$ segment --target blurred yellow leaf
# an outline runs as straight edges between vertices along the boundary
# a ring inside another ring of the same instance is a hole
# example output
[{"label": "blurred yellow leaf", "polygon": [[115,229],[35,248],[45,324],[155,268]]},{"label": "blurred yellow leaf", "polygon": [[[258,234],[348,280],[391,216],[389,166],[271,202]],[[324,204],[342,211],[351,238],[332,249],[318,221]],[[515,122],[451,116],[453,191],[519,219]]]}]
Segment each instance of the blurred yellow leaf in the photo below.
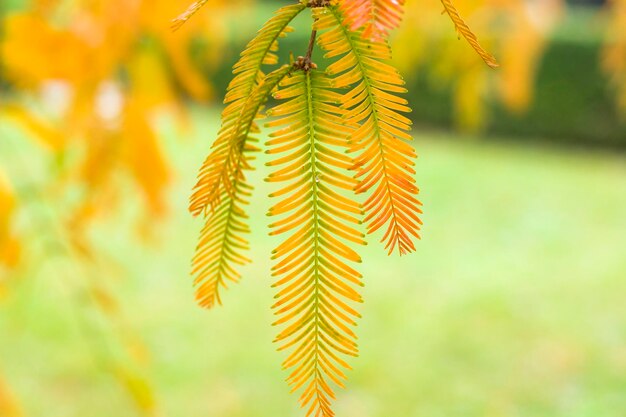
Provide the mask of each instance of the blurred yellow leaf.
[{"label": "blurred yellow leaf", "polygon": [[15,266],[18,262],[21,250],[20,244],[16,237],[12,235],[11,224],[16,206],[15,197],[8,181],[0,170],[0,262],[10,267]]},{"label": "blurred yellow leaf", "polygon": [[531,103],[534,89],[533,86],[534,76],[538,59],[543,51],[543,42],[539,39],[539,35],[530,28],[526,27],[524,31],[520,30],[513,34],[509,35],[508,45],[509,47],[502,52],[503,71],[499,85],[500,87],[502,100],[508,109],[516,113],[522,113],[528,108]]},{"label": "blurred yellow leaf", "polygon": [[179,42],[170,37],[166,37],[164,40],[164,47],[169,57],[172,68],[176,74],[179,81],[188,93],[196,100],[202,102],[206,101],[213,97],[214,93],[212,86],[207,82],[206,77],[195,68],[191,61],[190,54],[180,47]]},{"label": "blurred yellow leaf", "polygon": [[483,103],[486,95],[486,85],[487,77],[485,72],[475,67],[468,70],[461,76],[457,80],[458,85],[455,91],[454,98],[455,110],[457,113],[457,119],[459,127],[465,131],[474,132],[480,128],[485,119],[484,110],[485,107]]},{"label": "blurred yellow leaf", "polygon": [[169,179],[169,173],[166,161],[158,142],[158,138],[150,124],[135,102],[131,102],[127,106],[122,130],[126,138],[124,142],[125,162],[144,195],[152,213],[157,215],[162,214],[165,210],[163,191]]},{"label": "blurred yellow leaf", "polygon": [[145,47],[138,49],[135,53],[128,61],[127,65],[132,87],[132,94],[137,106],[145,109],[149,109],[174,103],[176,102],[176,92],[173,87],[170,77],[165,68],[165,63],[163,58],[155,48]]},{"label": "blurred yellow leaf", "polygon": [[155,415],[156,409],[156,404],[153,392],[150,386],[146,380],[132,371],[122,367],[115,369],[114,374],[123,385],[137,407],[147,415]]},{"label": "blurred yellow leaf", "polygon": [[4,117],[14,122],[26,131],[32,138],[36,139],[42,144],[55,151],[61,150],[65,143],[65,136],[58,130],[52,127],[43,120],[37,117],[33,112],[28,110],[22,106],[15,104],[8,104],[4,106],[0,106],[0,117]]},{"label": "blurred yellow leaf", "polygon": [[13,213],[15,206],[15,199],[13,191],[4,173],[0,170],[0,239],[8,235],[9,227],[8,219],[10,218]]},{"label": "blurred yellow leaf", "polygon": [[23,415],[19,406],[15,398],[9,390],[9,389],[0,376],[0,416],[5,417],[22,417]]},{"label": "blurred yellow leaf", "polygon": [[90,60],[88,45],[76,35],[68,31],[53,28],[48,22],[41,17],[34,14],[23,13],[8,16],[5,20],[5,34],[0,55],[6,66],[8,76],[16,83],[28,86],[36,85],[44,80],[53,79],[82,80],[94,65]]},{"label": "blurred yellow leaf", "polygon": [[119,308],[118,303],[114,296],[102,286],[95,283],[91,285],[91,293],[101,310],[108,315],[115,315],[119,313]]}]

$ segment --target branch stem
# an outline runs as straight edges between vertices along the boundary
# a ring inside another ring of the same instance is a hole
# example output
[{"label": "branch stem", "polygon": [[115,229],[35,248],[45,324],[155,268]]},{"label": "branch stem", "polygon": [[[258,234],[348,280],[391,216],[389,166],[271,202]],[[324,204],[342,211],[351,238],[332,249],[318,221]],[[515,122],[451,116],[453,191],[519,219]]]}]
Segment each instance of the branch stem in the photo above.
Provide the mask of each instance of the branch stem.
[{"label": "branch stem", "polygon": [[311,62],[312,54],[315,44],[315,42],[317,34],[317,30],[312,30],[310,39],[307,51],[305,58],[308,62]]},{"label": "branch stem", "polygon": [[299,56],[294,64],[295,68],[297,68],[307,72],[318,67],[316,64],[312,62],[312,55],[315,44],[317,34],[317,30],[312,30],[310,39],[307,51],[305,56]]}]

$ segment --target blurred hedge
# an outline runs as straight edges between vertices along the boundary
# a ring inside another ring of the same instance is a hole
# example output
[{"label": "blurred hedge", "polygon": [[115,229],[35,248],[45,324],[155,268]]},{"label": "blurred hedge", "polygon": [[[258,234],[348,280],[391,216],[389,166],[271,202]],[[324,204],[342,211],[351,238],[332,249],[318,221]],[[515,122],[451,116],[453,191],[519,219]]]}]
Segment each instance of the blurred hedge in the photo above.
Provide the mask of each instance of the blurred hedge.
[{"label": "blurred hedge", "polygon": [[[626,147],[626,118],[620,116],[606,76],[602,71],[601,60],[603,21],[593,9],[573,9],[568,15],[553,36],[538,69],[534,101],[527,114],[513,115],[497,103],[490,104],[491,114],[486,133],[503,136],[531,137],[549,141],[608,146]],[[408,85],[414,121],[421,125],[449,128],[454,126],[450,88],[438,86],[429,81],[425,71],[417,71],[411,74],[404,74]],[[280,43],[282,51],[293,51],[297,56],[305,48],[310,31],[298,30]],[[230,78],[230,66],[238,58],[234,55],[225,59],[224,66],[214,75],[214,81],[223,91]],[[230,50],[237,51],[243,47],[244,39],[239,39]],[[259,13],[259,20],[268,15],[270,11]]]},{"label": "blurred hedge", "polygon": [[626,109],[618,110],[608,77],[602,68],[602,54],[606,25],[605,16],[598,13],[597,9],[581,8],[570,8],[569,13],[555,33],[539,67],[536,82],[534,103],[528,113],[520,117],[513,116],[500,107],[493,106],[492,132],[497,133],[542,136],[558,141],[626,147]]},{"label": "blurred hedge", "polygon": [[[500,104],[494,102],[489,105],[491,113],[486,132],[500,135],[529,136],[555,141],[626,147],[626,124],[620,115],[607,78],[601,67],[601,52],[602,44],[599,39],[575,39],[564,37],[554,37],[548,47],[536,74],[535,97],[530,109],[521,115],[512,114]],[[414,110],[413,117],[416,122],[430,124],[442,127],[450,127],[454,126],[450,89],[435,88],[428,80],[424,72],[412,75],[407,73],[406,78],[411,96],[410,101]]]}]

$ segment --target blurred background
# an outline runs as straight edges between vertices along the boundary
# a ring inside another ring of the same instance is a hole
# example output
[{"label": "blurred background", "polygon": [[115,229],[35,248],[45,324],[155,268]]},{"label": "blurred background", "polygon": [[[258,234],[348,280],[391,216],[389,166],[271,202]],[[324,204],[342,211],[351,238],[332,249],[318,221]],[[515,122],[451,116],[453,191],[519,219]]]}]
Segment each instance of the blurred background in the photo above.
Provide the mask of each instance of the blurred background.
[{"label": "blurred background", "polygon": [[[172,33],[169,22],[187,8],[188,0],[2,0],[0,4],[0,417],[178,417],[298,416],[296,397],[289,395],[272,341],[269,251],[277,244],[266,232],[267,187],[262,155],[251,182],[258,184],[252,204],[252,266],[245,268],[243,281],[223,295],[224,306],[208,313],[194,305],[189,266],[202,221],[189,217],[185,205],[197,171],[219,129],[220,103],[239,51],[282,1],[213,0],[181,29]],[[354,361],[347,390],[339,392],[336,411],[339,417],[476,417],[623,417],[626,412],[626,58],[626,0],[455,0],[456,6],[502,67],[491,71],[454,31],[439,2],[408,0],[403,27],[393,35],[394,61],[406,77],[411,105],[425,225],[417,253],[401,258],[387,256],[374,237],[364,251],[365,303],[359,328],[361,357]],[[294,25],[298,30],[280,43],[282,59],[305,52],[311,19],[306,12]],[[319,50],[313,58],[323,66]]]}]

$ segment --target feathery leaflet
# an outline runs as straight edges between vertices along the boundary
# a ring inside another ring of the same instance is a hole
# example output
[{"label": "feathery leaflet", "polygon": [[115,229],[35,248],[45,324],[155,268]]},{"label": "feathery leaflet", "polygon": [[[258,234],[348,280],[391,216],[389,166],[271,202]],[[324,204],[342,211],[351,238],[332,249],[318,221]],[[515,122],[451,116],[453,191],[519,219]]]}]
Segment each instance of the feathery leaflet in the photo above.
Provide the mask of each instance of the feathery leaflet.
[{"label": "feathery leaflet", "polygon": [[279,318],[274,324],[284,326],[275,341],[280,344],[279,350],[289,349],[290,353],[283,363],[283,368],[292,370],[287,380],[294,391],[303,389],[300,399],[301,405],[307,408],[307,416],[330,417],[334,415],[330,407],[334,394],[329,381],[343,387],[344,369],[350,368],[343,356],[357,356],[356,336],[351,328],[359,315],[349,304],[361,301],[361,295],[352,287],[361,285],[361,275],[349,264],[361,261],[360,257],[347,243],[364,244],[363,235],[351,226],[360,223],[361,210],[358,204],[344,194],[357,184],[346,172],[353,162],[341,150],[347,146],[347,139],[352,130],[340,116],[344,112],[338,105],[343,97],[330,89],[330,81],[323,72],[301,71],[284,80],[277,96],[286,101],[271,110],[271,115],[280,117],[267,125],[279,128],[267,143],[269,153],[277,157],[267,165],[278,168],[268,177],[267,181],[285,184],[270,197],[280,197],[280,201],[272,206],[267,215],[280,217],[271,224],[272,235],[286,235],[285,240],[274,250],[272,258],[277,260],[272,275],[280,278],[273,286],[280,288],[274,308]]},{"label": "feathery leaflet", "polygon": [[363,29],[362,34],[363,38],[379,41],[387,38],[389,31],[398,27],[402,19],[403,11],[405,0],[344,0],[338,3],[344,16],[344,21],[351,31],[356,31]]},{"label": "feathery leaflet", "polygon": [[263,64],[274,65],[279,61],[275,53],[278,47],[277,40],[292,30],[288,25],[306,6],[300,4],[282,7],[263,27],[242,53],[240,58],[233,68],[234,78],[229,85],[224,102],[227,106],[222,114],[222,124],[218,137],[212,147],[212,151],[200,169],[199,178],[191,198],[189,209],[192,214],[196,215],[214,208],[219,201],[223,189],[230,193],[235,192],[232,183],[241,167],[237,165],[237,161],[246,162],[237,156],[241,149],[241,143],[246,137],[253,125],[247,125],[246,120],[256,115],[246,114],[246,103],[254,87],[264,76],[262,69]]},{"label": "feathery leaflet", "polygon": [[448,14],[455,26],[456,31],[466,39],[467,41],[489,67],[493,68],[497,68],[499,65],[494,57],[485,50],[480,44],[476,35],[472,31],[463,19],[451,0],[441,0],[444,7],[444,12]]},{"label": "feathery leaflet", "polygon": [[396,247],[401,255],[415,250],[413,238],[419,239],[421,204],[415,197],[419,191],[412,176],[416,173],[413,168],[416,155],[414,148],[404,141],[413,139],[408,133],[412,121],[399,113],[410,112],[406,99],[397,96],[397,93],[406,93],[403,80],[395,68],[385,62],[391,58],[391,52],[386,42],[369,40],[362,37],[360,33],[351,31],[345,24],[339,9],[329,8],[328,13],[316,12],[316,28],[323,32],[318,38],[319,45],[327,52],[325,56],[336,60],[327,68],[327,73],[334,77],[333,84],[335,88],[351,88],[342,98],[342,107],[347,110],[344,118],[351,124],[358,124],[358,128],[351,136],[350,152],[357,152],[355,165],[356,177],[360,179],[356,192],[361,193],[373,190],[364,204],[367,215],[368,232],[372,233],[386,225],[386,230],[382,239],[390,255]]},{"label": "feathery leaflet", "polygon": [[[213,307],[216,303],[221,304],[219,292],[220,287],[227,287],[226,281],[239,282],[240,274],[235,267],[247,264],[250,260],[242,253],[249,249],[248,241],[242,236],[250,232],[247,222],[248,217],[242,205],[247,205],[253,187],[246,182],[243,170],[239,170],[233,180],[234,194],[223,190],[216,207],[207,217],[206,223],[202,230],[194,259],[192,272],[195,277],[196,293],[196,298],[200,305],[209,308]],[[248,126],[253,124],[254,117],[266,101],[270,93],[291,70],[290,66],[286,65],[271,73],[255,88],[247,101],[244,113],[248,117],[244,120]],[[251,169],[249,162],[253,159],[251,153],[259,150],[251,142],[258,140],[248,137],[240,142],[241,149],[237,154],[239,160],[235,162],[241,166],[245,163],[246,169]]]}]

